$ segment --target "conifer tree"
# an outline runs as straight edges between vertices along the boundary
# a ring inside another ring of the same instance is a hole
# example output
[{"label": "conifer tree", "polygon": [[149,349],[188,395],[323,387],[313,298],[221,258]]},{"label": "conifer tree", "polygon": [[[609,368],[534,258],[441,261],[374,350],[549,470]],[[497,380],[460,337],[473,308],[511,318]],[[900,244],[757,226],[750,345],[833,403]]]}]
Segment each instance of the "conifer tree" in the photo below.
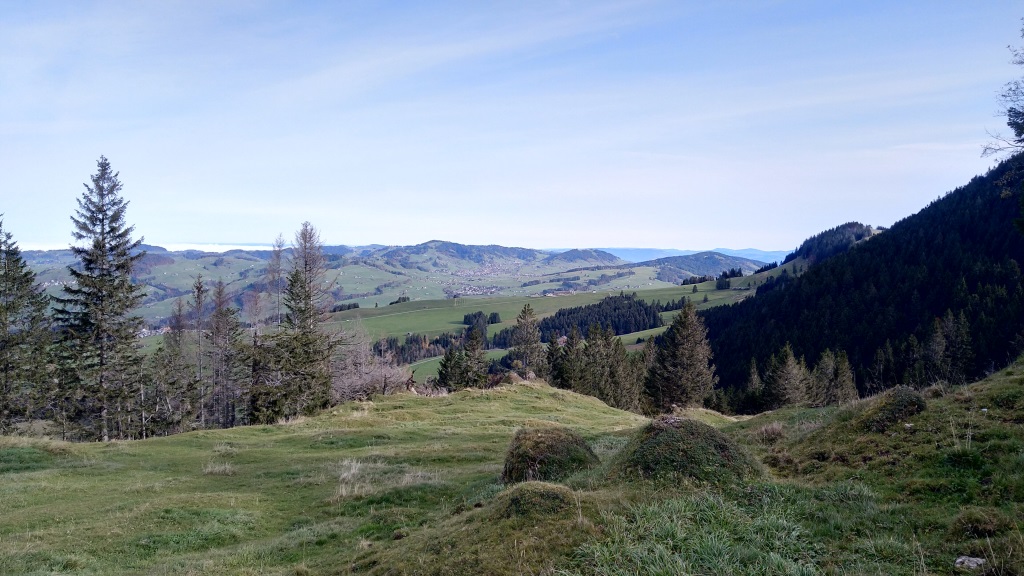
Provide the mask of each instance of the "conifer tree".
[{"label": "conifer tree", "polygon": [[238,318],[238,310],[231,306],[230,298],[223,281],[219,280],[213,284],[212,301],[213,306],[210,322],[210,365],[212,381],[212,391],[215,408],[216,417],[220,426],[225,428],[234,426],[236,422],[236,410],[240,398],[237,386],[238,368],[238,355],[242,334],[241,324]]},{"label": "conifer tree", "polygon": [[834,384],[830,391],[828,398],[829,404],[842,404],[854,401],[860,397],[856,385],[853,371],[846,352],[842,350],[836,356],[836,368]]},{"label": "conifer tree", "polygon": [[541,336],[536,315],[528,302],[517,317],[511,340],[512,349],[510,353],[513,362],[518,362],[520,376],[526,378],[528,373],[532,371],[536,375],[543,378],[546,374],[546,354],[541,340]]},{"label": "conifer tree", "polygon": [[458,390],[470,387],[479,388],[484,387],[487,383],[488,366],[484,349],[483,338],[479,330],[474,327],[470,329],[464,340],[461,348],[453,344],[447,348],[439,366],[437,383],[440,387],[450,390]]},{"label": "conifer tree", "polygon": [[35,273],[28,267],[11,233],[4,230],[2,216],[0,214],[0,434],[10,424],[16,420],[29,417],[38,404],[46,380],[47,348],[50,340],[49,321],[46,313],[49,305],[49,298],[36,283]]},{"label": "conifer tree", "polygon": [[447,390],[457,390],[465,387],[466,377],[466,364],[464,352],[457,350],[455,346],[450,346],[446,350],[440,362],[437,380],[438,386]]},{"label": "conifer tree", "polygon": [[193,315],[196,346],[196,358],[195,389],[198,393],[197,406],[199,413],[199,424],[200,428],[206,428],[206,408],[208,392],[207,380],[204,375],[204,362],[203,343],[206,338],[204,333],[205,325],[206,296],[209,290],[205,285],[201,273],[198,273],[193,283],[193,297],[190,303]]},{"label": "conifer tree", "polygon": [[956,316],[948,309],[942,320],[942,330],[946,342],[945,349],[945,364],[948,370],[947,375],[950,384],[961,385],[966,383],[967,377],[973,370],[973,361],[974,357],[972,349],[970,326],[962,309]]},{"label": "conifer tree", "polygon": [[485,355],[483,337],[481,333],[478,329],[471,329],[469,334],[466,339],[464,352],[466,365],[466,378],[465,387],[473,387],[480,388],[485,386],[487,382],[487,363]]},{"label": "conifer tree", "polygon": [[654,361],[647,379],[646,392],[655,411],[670,412],[674,405],[681,407],[700,404],[711,391],[717,381],[710,346],[707,339],[707,331],[693,304],[688,302],[679,312],[666,332],[661,346],[657,349]]},{"label": "conifer tree", "polygon": [[613,347],[614,333],[610,328],[606,330],[599,324],[593,324],[588,328],[586,344],[584,351],[584,379],[583,386],[577,392],[593,396],[607,403],[612,394],[612,389],[615,384],[612,380],[613,366]]},{"label": "conifer tree", "polygon": [[813,406],[822,406],[840,404],[858,399],[858,394],[854,381],[853,374],[845,350],[834,354],[830,349],[826,349],[823,353],[809,379],[806,400]]},{"label": "conifer tree", "polygon": [[611,338],[609,362],[610,384],[608,388],[607,398],[601,398],[609,405],[626,411],[637,412],[640,408],[646,373],[644,360],[641,353],[631,357],[621,339],[617,337],[610,330],[606,332]]},{"label": "conifer tree", "polygon": [[559,371],[559,387],[579,392],[583,387],[583,383],[585,368],[585,354],[583,338],[577,327],[573,326],[567,338],[563,351],[562,364]]},{"label": "conifer tree", "polygon": [[761,395],[764,385],[759,373],[755,358],[752,357],[750,364],[750,371],[746,385],[746,392],[750,395],[757,397]]},{"label": "conifer tree", "polygon": [[281,302],[282,291],[283,257],[285,242],[284,238],[280,233],[275,240],[272,249],[266,272],[268,288],[275,306],[274,323],[278,325],[282,323]]},{"label": "conifer tree", "polygon": [[545,354],[548,371],[547,377],[550,384],[556,387],[560,387],[560,381],[561,377],[560,372],[563,366],[564,360],[564,351],[563,347],[559,342],[560,339],[557,334],[549,340]]},{"label": "conifer tree", "polygon": [[804,363],[795,357],[791,345],[787,342],[777,355],[771,360],[764,391],[766,408],[772,409],[797,404],[805,400],[810,376]]},{"label": "conifer tree", "polygon": [[190,430],[195,414],[193,408],[196,402],[194,397],[195,383],[194,372],[186,355],[185,348],[185,335],[187,322],[184,302],[179,297],[175,302],[168,324],[168,331],[162,336],[162,344],[149,358],[149,379],[152,383],[152,407],[150,419],[146,426],[154,434],[163,434],[184,432]]},{"label": "conifer tree", "polygon": [[304,222],[296,235],[292,250],[291,269],[288,275],[283,301],[286,312],[282,331],[276,339],[278,350],[282,355],[282,393],[286,399],[286,418],[301,413],[308,414],[329,405],[331,398],[331,356],[335,342],[321,327],[326,316],[328,292],[325,285],[326,260],[318,231],[308,222]]},{"label": "conifer tree", "polygon": [[104,441],[110,441],[111,410],[117,410],[129,384],[126,380],[139,364],[134,344],[138,330],[142,327],[141,317],[132,314],[143,298],[142,286],[133,282],[132,275],[135,265],[145,255],[139,249],[142,239],[132,240],[133,226],[126,225],[125,214],[128,204],[120,195],[122,185],[107,159],[101,156],[97,164],[98,169],[78,201],[78,208],[71,218],[74,225],[73,237],[78,243],[70,247],[79,264],[68,267],[72,281],[64,286],[55,314],[73,351],[68,357],[74,358],[76,383],[91,406],[97,435]]}]

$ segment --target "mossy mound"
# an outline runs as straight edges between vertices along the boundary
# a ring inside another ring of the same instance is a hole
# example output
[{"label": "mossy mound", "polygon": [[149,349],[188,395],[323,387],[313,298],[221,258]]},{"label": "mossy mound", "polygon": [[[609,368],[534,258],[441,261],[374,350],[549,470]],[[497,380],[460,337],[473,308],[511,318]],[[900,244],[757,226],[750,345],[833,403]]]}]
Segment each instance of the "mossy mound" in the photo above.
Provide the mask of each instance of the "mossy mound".
[{"label": "mossy mound", "polygon": [[898,386],[891,389],[884,394],[862,414],[859,420],[861,428],[870,432],[886,432],[894,425],[914,415],[924,411],[927,406],[925,399],[920,393],[907,386]]},{"label": "mossy mound", "polygon": [[960,512],[951,523],[949,530],[950,537],[954,539],[964,538],[969,539],[990,538],[1001,534],[1012,528],[1014,524],[999,510],[993,507],[976,507],[970,506],[962,508]]},{"label": "mossy mound", "polygon": [[600,463],[599,459],[581,436],[569,429],[559,427],[519,428],[514,436],[506,456],[501,481],[506,484],[536,480],[558,480],[578,471],[590,468]]},{"label": "mossy mound", "polygon": [[762,465],[741,446],[720,431],[699,421],[673,416],[661,416],[638,431],[623,449],[612,469],[612,475],[652,479],[690,478],[698,481],[720,483],[762,476],[763,470]]},{"label": "mossy mound", "polygon": [[513,518],[531,516],[543,516],[558,515],[575,508],[575,499],[571,490],[562,485],[536,481],[527,481],[515,485],[498,494],[495,501],[494,514],[501,518]]}]

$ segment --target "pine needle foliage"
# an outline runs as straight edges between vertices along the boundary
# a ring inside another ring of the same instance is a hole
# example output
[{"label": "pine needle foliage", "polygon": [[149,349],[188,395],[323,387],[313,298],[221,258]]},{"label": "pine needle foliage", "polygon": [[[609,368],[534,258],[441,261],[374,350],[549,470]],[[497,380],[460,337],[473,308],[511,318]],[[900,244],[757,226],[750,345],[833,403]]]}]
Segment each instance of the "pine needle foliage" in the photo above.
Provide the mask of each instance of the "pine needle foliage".
[{"label": "pine needle foliage", "polygon": [[710,346],[707,339],[707,331],[701,319],[697,316],[695,306],[687,301],[666,332],[662,342],[657,350],[646,384],[646,391],[655,410],[669,413],[674,405],[682,407],[700,404],[711,391],[717,381]]},{"label": "pine needle foliage", "polygon": [[36,283],[36,277],[23,258],[20,250],[11,233],[4,230],[2,217],[0,219],[0,433],[15,421],[27,417],[38,397],[40,390],[45,379],[45,359],[49,336],[49,321],[46,313],[49,305],[49,298]]},{"label": "pine needle foliage", "polygon": [[73,237],[77,243],[70,247],[79,264],[67,268],[72,280],[62,288],[63,295],[57,298],[56,319],[63,329],[65,339],[74,351],[76,384],[86,392],[86,396],[95,400],[93,409],[97,420],[99,437],[106,442],[111,438],[110,409],[125,392],[132,366],[138,366],[134,344],[136,334],[142,326],[142,319],[133,313],[144,296],[142,286],[133,281],[133,270],[145,253],[139,250],[142,239],[133,240],[134,227],[126,224],[125,216],[128,203],[121,196],[122,185],[107,159],[101,156],[97,163],[97,170],[78,201],[78,208],[71,218],[74,225]]}]

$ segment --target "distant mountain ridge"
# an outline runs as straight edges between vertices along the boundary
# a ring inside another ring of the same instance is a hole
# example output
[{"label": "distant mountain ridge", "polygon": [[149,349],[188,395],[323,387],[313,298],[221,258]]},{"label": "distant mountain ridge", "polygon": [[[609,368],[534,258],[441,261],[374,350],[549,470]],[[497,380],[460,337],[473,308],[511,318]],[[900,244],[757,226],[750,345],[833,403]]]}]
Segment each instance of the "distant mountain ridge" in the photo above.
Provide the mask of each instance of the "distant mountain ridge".
[{"label": "distant mountain ridge", "polygon": [[713,252],[753,260],[765,264],[772,262],[780,262],[792,251],[768,251],[751,248],[741,249],[715,248],[711,250],[689,250],[646,248],[597,248],[600,250],[609,253],[629,262],[640,263],[675,256],[685,256],[705,252]]},{"label": "distant mountain ridge", "polygon": [[[631,263],[607,251],[585,248],[557,251],[495,245],[467,245],[438,239],[411,246],[324,246],[333,308],[335,304],[386,305],[402,296],[417,300],[480,296],[533,295],[594,289],[596,285],[605,290],[635,290],[680,283],[695,276],[718,276],[722,271],[740,269],[747,275],[761,266],[763,262],[714,252],[701,252]],[[221,253],[192,248],[175,252],[149,244],[135,271],[135,279],[146,286],[146,296],[139,314],[154,326],[169,316],[176,298],[189,299],[194,281],[201,275],[205,282],[224,281],[238,308],[243,309],[242,293],[254,291],[270,295],[267,267],[273,252],[260,245],[249,249],[234,247]],[[24,251],[25,258],[49,293],[56,295],[68,278],[67,267],[77,262],[69,249],[49,251]],[[562,282],[551,283],[550,279],[564,277]],[[286,260],[291,248],[285,248]]]},{"label": "distant mountain ridge", "polygon": [[677,283],[693,276],[716,276],[725,271],[739,269],[746,275],[751,274],[761,266],[761,262],[710,251],[687,255],[673,256],[637,263],[636,266],[650,266],[658,269],[657,279],[666,282]]}]

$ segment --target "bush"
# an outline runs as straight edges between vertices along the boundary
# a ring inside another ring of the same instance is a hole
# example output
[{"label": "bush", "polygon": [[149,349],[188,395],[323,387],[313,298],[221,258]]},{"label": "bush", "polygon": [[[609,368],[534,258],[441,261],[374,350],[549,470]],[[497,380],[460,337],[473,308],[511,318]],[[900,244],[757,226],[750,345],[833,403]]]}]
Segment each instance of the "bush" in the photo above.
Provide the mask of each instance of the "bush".
[{"label": "bush", "polygon": [[572,491],[565,486],[545,482],[527,481],[515,485],[497,495],[496,499],[495,514],[501,518],[511,518],[531,516],[556,515],[576,507],[576,501]]},{"label": "bush", "polygon": [[501,481],[505,484],[535,480],[554,480],[563,478],[575,472],[593,467],[599,463],[599,459],[583,439],[576,433],[570,429],[557,427],[519,429],[514,435],[505,460]]},{"label": "bush", "polygon": [[775,421],[758,428],[754,433],[755,439],[762,444],[773,444],[785,435],[784,424],[779,421]]},{"label": "bush", "polygon": [[870,407],[865,411],[860,420],[861,427],[866,431],[883,433],[897,423],[923,411],[926,409],[926,401],[920,393],[907,386],[898,386],[889,390],[876,401],[874,405]]},{"label": "bush", "polygon": [[759,462],[733,440],[718,430],[699,421],[673,416],[662,416],[638,431],[622,451],[613,468],[613,474],[653,479],[686,477],[705,482],[733,481],[762,475],[763,469]]}]

